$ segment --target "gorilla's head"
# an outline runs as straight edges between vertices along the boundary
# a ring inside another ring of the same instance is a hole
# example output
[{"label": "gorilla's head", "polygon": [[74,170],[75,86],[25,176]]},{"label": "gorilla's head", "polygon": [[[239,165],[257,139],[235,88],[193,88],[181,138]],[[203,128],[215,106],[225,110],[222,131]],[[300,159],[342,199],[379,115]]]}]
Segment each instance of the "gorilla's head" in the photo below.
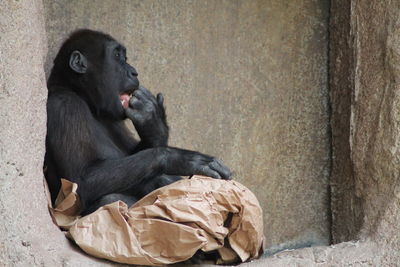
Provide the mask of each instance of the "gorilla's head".
[{"label": "gorilla's head", "polygon": [[139,85],[138,74],[136,70],[127,63],[126,48],[110,36],[101,32],[84,29],[75,32],[64,42],[54,61],[54,65],[49,78],[48,83],[48,88],[69,88],[84,98],[95,115],[99,115],[119,120],[125,118],[125,114],[124,110],[128,105],[129,98],[133,91],[137,89]]}]

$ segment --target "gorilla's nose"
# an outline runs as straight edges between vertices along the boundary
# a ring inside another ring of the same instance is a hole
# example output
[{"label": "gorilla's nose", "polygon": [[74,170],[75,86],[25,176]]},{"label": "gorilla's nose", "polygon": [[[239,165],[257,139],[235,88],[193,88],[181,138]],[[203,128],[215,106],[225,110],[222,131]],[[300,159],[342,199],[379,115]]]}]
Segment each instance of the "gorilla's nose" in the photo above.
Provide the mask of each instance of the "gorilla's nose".
[{"label": "gorilla's nose", "polygon": [[133,77],[137,77],[138,75],[138,74],[135,68],[131,67],[130,70],[128,70],[129,75]]}]

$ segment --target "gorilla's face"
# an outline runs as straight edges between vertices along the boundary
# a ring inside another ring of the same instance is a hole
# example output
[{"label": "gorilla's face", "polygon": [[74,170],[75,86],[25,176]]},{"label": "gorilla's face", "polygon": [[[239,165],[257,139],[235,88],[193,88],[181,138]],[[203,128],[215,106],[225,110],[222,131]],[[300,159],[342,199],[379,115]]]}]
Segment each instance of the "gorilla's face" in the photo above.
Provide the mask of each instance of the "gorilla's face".
[{"label": "gorilla's face", "polygon": [[73,51],[70,56],[69,63],[70,68],[78,75],[80,92],[86,96],[89,105],[100,115],[117,120],[121,120],[126,118],[125,111],[129,104],[130,97],[134,90],[138,89],[139,85],[138,74],[136,70],[127,63],[126,50],[123,46],[113,39],[106,39],[97,37],[97,39],[91,41],[91,46],[84,47]]},{"label": "gorilla's face", "polygon": [[138,73],[132,66],[127,63],[126,49],[116,41],[109,41],[104,44],[104,52],[101,64],[93,67],[96,73],[92,73],[96,78],[96,87],[100,103],[100,110],[116,119],[125,119],[125,109],[128,107],[131,94],[139,87]]}]

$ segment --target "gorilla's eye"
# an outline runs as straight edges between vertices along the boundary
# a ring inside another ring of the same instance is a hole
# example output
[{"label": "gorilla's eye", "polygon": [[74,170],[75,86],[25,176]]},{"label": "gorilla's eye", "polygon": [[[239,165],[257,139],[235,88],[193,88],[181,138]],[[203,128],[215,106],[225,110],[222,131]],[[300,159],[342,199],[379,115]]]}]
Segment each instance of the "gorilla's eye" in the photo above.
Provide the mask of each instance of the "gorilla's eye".
[{"label": "gorilla's eye", "polygon": [[115,55],[118,59],[121,55],[121,53],[117,51],[116,53],[115,51]]}]

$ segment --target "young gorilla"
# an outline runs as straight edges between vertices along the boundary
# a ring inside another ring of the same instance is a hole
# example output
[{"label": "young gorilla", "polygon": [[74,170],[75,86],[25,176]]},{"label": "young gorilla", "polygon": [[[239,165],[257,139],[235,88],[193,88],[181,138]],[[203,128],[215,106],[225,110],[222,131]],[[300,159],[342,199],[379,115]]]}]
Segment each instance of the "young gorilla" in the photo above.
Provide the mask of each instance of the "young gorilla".
[{"label": "young gorilla", "polygon": [[[118,200],[122,200],[130,205],[149,192],[160,187],[181,179],[178,175],[202,174],[216,178],[229,179],[231,175],[230,170],[215,158],[198,152],[168,147],[168,131],[162,93],[155,97],[146,89],[139,86],[137,71],[127,63],[126,49],[110,36],[103,33],[84,29],[75,32],[65,41],[56,57],[48,82],[48,96],[47,111],[48,115],[45,166],[47,166],[47,178],[53,202],[60,188],[60,178],[65,178],[78,184],[78,191],[82,204],[81,214],[85,215],[108,203]],[[131,120],[140,137],[140,142],[135,141],[123,121],[126,117]]]}]

